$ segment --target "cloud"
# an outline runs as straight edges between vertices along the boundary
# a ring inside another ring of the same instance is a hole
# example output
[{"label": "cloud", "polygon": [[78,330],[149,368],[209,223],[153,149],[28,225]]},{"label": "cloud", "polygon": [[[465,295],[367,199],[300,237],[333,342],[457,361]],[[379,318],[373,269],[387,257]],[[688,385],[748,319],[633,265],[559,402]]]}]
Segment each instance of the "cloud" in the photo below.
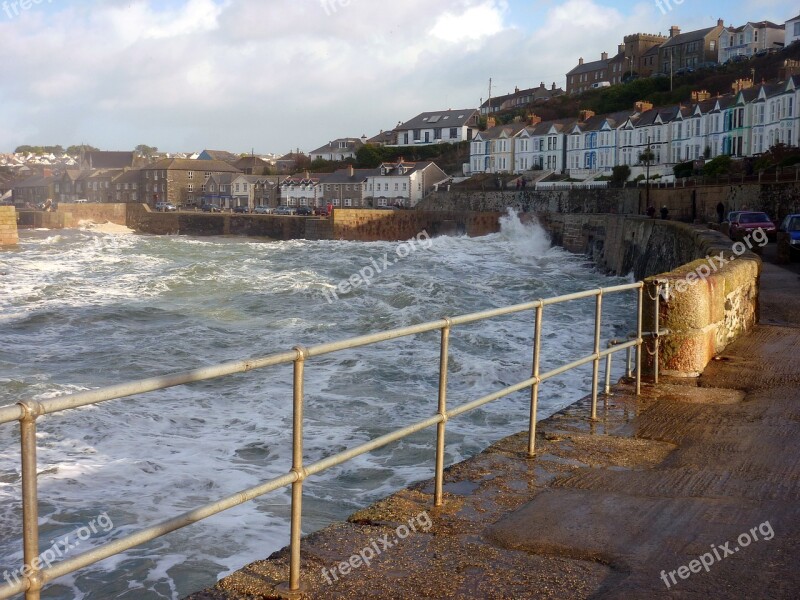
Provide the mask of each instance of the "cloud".
[{"label": "cloud", "polygon": [[606,50],[612,55],[624,32],[649,31],[656,7],[645,2],[624,13],[591,0],[571,0],[563,4],[526,5],[523,11],[505,0],[407,0],[389,5],[371,0],[218,0],[95,0],[83,3],[53,4],[46,10],[31,9],[12,21],[0,21],[0,53],[15,59],[0,62],[0,132],[9,149],[24,143],[89,143],[111,149],[126,149],[142,143],[177,152],[217,146],[235,151],[284,152],[297,147],[309,150],[337,137],[376,133],[425,110],[475,107],[488,93],[488,79],[494,78],[496,94],[553,81],[561,83],[580,55],[588,60]]}]

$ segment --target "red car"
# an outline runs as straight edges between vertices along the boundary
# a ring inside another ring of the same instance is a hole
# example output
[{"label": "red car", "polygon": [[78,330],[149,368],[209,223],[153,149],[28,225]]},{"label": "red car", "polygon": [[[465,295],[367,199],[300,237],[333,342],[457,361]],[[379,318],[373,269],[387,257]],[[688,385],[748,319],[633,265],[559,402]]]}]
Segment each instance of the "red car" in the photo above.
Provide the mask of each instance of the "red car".
[{"label": "red car", "polygon": [[736,240],[740,240],[758,229],[762,229],[767,235],[770,240],[774,241],[777,233],[777,228],[765,212],[741,212],[734,217],[730,224],[730,238]]}]

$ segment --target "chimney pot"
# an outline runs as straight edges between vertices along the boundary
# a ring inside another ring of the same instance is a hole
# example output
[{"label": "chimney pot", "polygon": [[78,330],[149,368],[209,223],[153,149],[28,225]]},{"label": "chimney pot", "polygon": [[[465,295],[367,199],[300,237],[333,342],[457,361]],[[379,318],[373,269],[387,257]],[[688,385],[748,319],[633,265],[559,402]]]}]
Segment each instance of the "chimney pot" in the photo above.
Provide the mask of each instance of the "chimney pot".
[{"label": "chimney pot", "polygon": [[584,64],[584,59],[581,57],[578,62],[579,66]]},{"label": "chimney pot", "polygon": [[601,60],[605,60],[604,61],[608,59],[608,53],[606,52],[602,52],[601,55]]}]

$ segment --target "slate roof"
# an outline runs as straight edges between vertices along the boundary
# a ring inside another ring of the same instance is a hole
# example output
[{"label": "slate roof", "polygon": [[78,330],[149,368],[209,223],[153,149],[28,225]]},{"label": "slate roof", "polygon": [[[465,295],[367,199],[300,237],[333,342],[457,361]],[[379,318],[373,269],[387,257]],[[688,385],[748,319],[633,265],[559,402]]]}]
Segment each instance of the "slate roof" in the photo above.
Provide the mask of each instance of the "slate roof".
[{"label": "slate roof", "polygon": [[[340,138],[330,142],[326,145],[319,148],[311,152],[310,154],[324,154],[348,151],[354,152],[364,145],[360,138]],[[340,142],[345,142],[347,145],[343,148],[338,146]]]},{"label": "slate roof", "polygon": [[238,173],[239,170],[227,162],[215,160],[170,159],[163,159],[143,167],[143,170],[168,170],[191,171],[218,172],[225,172]]},{"label": "slate roof", "polygon": [[415,129],[422,129],[438,127],[446,128],[477,124],[478,111],[475,109],[461,109],[455,110],[428,112],[421,113],[412,119],[398,126],[398,129],[404,130]]},{"label": "slate roof", "polygon": [[696,41],[704,40],[706,36],[717,28],[717,26],[707,28],[679,34],[668,40],[660,47],[663,48],[667,48],[681,45]]},{"label": "slate roof", "polygon": [[83,161],[89,165],[89,168],[96,169],[120,169],[133,166],[135,156],[135,152],[118,152],[96,151],[88,151],[84,153]]}]

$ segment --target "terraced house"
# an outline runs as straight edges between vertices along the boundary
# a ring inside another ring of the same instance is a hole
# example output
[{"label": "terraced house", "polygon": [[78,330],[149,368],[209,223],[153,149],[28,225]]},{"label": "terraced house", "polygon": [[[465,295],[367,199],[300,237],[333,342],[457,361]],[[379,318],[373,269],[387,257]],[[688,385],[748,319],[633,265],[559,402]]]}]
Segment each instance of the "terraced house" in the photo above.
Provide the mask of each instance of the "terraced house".
[{"label": "terraced house", "polygon": [[[713,98],[705,91],[694,92],[690,104],[656,108],[649,102],[637,102],[631,110],[608,115],[595,115],[590,111],[583,111],[577,120],[547,121],[521,128],[501,126],[480,133],[471,147],[470,174],[507,172],[522,173],[531,170],[546,169],[584,179],[606,174],[617,165],[630,165],[635,176],[643,171],[642,156],[648,148],[654,155],[650,165],[651,174],[670,175],[675,164],[691,160],[712,159],[720,155],[743,157],[761,154],[777,144],[800,147],[800,117],[797,106],[800,101],[800,74],[780,83],[754,86],[751,80],[741,80],[734,83],[731,93]],[[513,163],[508,162],[508,146],[514,149]],[[512,163],[514,168],[497,168]]]},{"label": "terraced house", "polygon": [[200,199],[207,193],[207,184],[211,177],[226,174],[238,174],[239,170],[226,162],[215,160],[205,160],[173,159],[167,158],[142,168],[139,186],[139,193],[140,201],[154,206],[156,202],[164,201],[179,205],[195,206],[201,203]]}]

